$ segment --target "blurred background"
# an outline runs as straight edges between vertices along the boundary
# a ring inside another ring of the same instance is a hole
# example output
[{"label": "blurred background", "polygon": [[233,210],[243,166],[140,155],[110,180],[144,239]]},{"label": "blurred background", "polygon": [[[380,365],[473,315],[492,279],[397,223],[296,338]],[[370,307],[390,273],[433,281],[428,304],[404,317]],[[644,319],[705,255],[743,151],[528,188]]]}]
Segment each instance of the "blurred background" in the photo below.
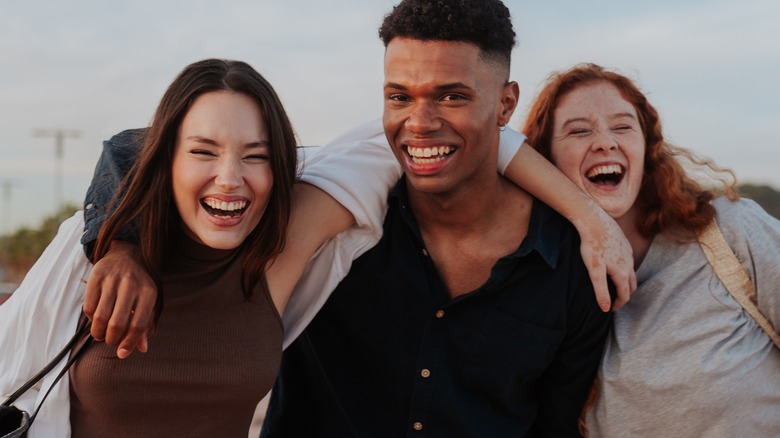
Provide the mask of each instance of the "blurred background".
[{"label": "blurred background", "polygon": [[[239,59],[250,63],[272,83],[286,105],[302,145],[319,145],[356,124],[381,116],[382,48],[376,29],[397,0],[193,0],[186,3],[162,0],[110,1],[0,0],[0,225],[0,295],[11,291],[51,238],[61,218],[80,207],[104,140],[122,129],[146,126],[166,86],[186,64],[208,57]],[[722,1],[714,0],[660,0],[653,2],[508,0],[519,42],[513,56],[512,78],[520,84],[523,96],[512,123],[517,128],[541,83],[552,72],[580,62],[595,62],[621,71],[637,81],[661,113],[668,139],[734,169],[741,182],[751,184],[743,192],[756,198],[777,215],[775,187],[780,187],[778,135],[780,90],[776,77],[780,67],[780,2],[765,0]]]}]

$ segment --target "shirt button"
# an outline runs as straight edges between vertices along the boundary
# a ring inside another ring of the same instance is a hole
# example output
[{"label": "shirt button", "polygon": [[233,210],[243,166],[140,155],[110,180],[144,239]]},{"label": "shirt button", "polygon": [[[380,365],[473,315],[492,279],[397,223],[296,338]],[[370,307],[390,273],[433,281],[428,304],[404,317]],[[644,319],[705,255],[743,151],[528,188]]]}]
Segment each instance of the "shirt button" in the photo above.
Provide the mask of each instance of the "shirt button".
[{"label": "shirt button", "polygon": [[439,319],[443,318],[445,314],[444,310],[438,310],[435,314],[436,318],[440,318]]},{"label": "shirt button", "polygon": [[422,369],[421,374],[422,377],[424,378],[428,378],[431,374],[430,370],[428,369]]},{"label": "shirt button", "polygon": [[423,429],[423,426],[421,422],[414,422],[413,425],[413,429],[417,431],[419,431]]}]

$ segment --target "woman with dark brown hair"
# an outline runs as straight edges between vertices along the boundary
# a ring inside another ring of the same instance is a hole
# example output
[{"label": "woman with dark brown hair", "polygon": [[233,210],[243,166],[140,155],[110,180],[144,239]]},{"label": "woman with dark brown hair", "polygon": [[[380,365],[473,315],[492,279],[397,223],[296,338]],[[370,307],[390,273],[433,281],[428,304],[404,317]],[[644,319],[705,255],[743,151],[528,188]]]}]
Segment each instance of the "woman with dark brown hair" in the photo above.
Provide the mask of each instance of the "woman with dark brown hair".
[{"label": "woman with dark brown hair", "polygon": [[[106,221],[95,246],[95,260],[102,260],[120,229],[133,224],[139,235],[140,260],[160,290],[154,348],[145,355],[117,361],[114,347],[93,341],[69,370],[69,385],[57,385],[30,431],[30,436],[132,436],[246,436],[257,404],[268,393],[276,377],[281,357],[283,333],[281,315],[299,275],[314,252],[325,240],[354,223],[354,216],[332,198],[310,185],[296,184],[296,138],[284,109],[272,87],[258,72],[244,62],[210,59],[191,64],[183,70],[166,91],[145,134],[138,159],[123,184],[125,194]],[[65,223],[52,243],[12,298],[0,308],[3,322],[2,350],[4,375],[0,384],[4,395],[36,372],[73,333],[91,264],[84,256],[79,240],[83,223],[81,211]],[[21,406],[34,406],[44,391],[30,391],[31,400],[18,400]],[[288,230],[297,236],[280,256]]]},{"label": "woman with dark brown hair", "polygon": [[[70,371],[71,395],[70,419],[74,436],[105,436],[118,428],[136,436],[171,434],[193,429],[192,418],[207,419],[196,427],[200,435],[232,435],[247,431],[256,406],[272,385],[278,369],[283,333],[280,316],[292,288],[271,287],[284,272],[266,270],[283,246],[292,207],[293,184],[296,179],[296,138],[283,107],[270,84],[245,62],[206,60],[187,66],[166,91],[148,130],[138,159],[125,183],[126,193],[101,231],[95,246],[95,261],[102,259],[119,230],[133,222],[138,228],[140,255],[161,293],[160,316],[155,335],[157,347],[146,356],[119,362],[110,359],[114,349],[101,342],[91,346]],[[324,242],[330,222],[324,219],[322,239],[313,248]]]},{"label": "woman with dark brown hair", "polygon": [[[531,107],[524,129],[528,141],[617,220],[632,246],[637,270],[638,288],[627,305],[615,313],[598,380],[595,403],[586,420],[592,436],[659,436],[692,437],[780,436],[780,351],[750,315],[736,302],[715,274],[697,239],[714,219],[757,290],[758,307],[775,327],[780,327],[780,223],[751,201],[736,198],[732,173],[665,141],[658,114],[638,87],[627,77],[592,64],[583,64],[551,76]],[[700,184],[685,168],[691,166],[712,177]]]}]

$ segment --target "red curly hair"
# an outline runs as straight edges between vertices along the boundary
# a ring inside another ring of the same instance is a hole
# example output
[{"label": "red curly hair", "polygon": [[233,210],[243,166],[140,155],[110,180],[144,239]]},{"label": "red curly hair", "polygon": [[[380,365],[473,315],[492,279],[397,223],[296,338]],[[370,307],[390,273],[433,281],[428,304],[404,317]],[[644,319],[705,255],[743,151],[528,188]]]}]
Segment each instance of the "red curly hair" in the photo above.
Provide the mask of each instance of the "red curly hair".
[{"label": "red curly hair", "polygon": [[[635,107],[646,145],[643,180],[637,200],[639,215],[637,228],[644,237],[651,238],[659,233],[668,232],[691,239],[715,217],[715,210],[710,201],[722,192],[732,199],[736,199],[736,180],[732,171],[717,166],[711,161],[697,157],[689,150],[674,146],[664,141],[661,123],[657,112],[637,86],[627,77],[594,64],[579,64],[568,70],[551,75],[530,109],[523,130],[530,144],[550,161],[554,121],[554,112],[562,98],[568,93],[579,87],[603,81],[615,85],[623,98]],[[704,171],[720,188],[707,189],[689,175],[682,164],[683,160]]]}]

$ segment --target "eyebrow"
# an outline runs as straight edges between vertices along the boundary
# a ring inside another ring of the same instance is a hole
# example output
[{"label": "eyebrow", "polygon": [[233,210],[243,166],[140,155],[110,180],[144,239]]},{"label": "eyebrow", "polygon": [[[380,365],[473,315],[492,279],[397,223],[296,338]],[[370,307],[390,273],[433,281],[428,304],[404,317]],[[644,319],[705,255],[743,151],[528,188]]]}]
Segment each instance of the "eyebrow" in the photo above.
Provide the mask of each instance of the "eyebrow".
[{"label": "eyebrow", "polygon": [[[455,82],[453,83],[443,84],[435,86],[434,88],[439,91],[443,91],[457,89],[466,89],[470,90],[473,88],[461,82]],[[402,90],[406,90],[409,88],[401,84],[392,82],[389,82],[384,85],[385,88],[392,88]]]},{"label": "eyebrow", "polygon": [[[216,147],[219,146],[217,142],[209,138],[200,136],[189,136],[184,139],[190,141],[211,145]],[[270,141],[266,140],[259,140],[259,141],[248,143],[244,146],[248,148],[255,147],[271,147]]]},{"label": "eyebrow", "polygon": [[572,123],[579,122],[589,122],[589,119],[582,117],[577,118],[568,119],[560,126],[563,128]]},{"label": "eyebrow", "polygon": [[[610,116],[609,118],[612,119],[625,118],[629,118],[638,121],[638,119],[635,115],[630,113],[625,112],[623,113],[618,113]],[[583,117],[576,118],[572,118],[567,120],[560,126],[565,127],[569,124],[576,122],[590,122],[590,119]]]}]

